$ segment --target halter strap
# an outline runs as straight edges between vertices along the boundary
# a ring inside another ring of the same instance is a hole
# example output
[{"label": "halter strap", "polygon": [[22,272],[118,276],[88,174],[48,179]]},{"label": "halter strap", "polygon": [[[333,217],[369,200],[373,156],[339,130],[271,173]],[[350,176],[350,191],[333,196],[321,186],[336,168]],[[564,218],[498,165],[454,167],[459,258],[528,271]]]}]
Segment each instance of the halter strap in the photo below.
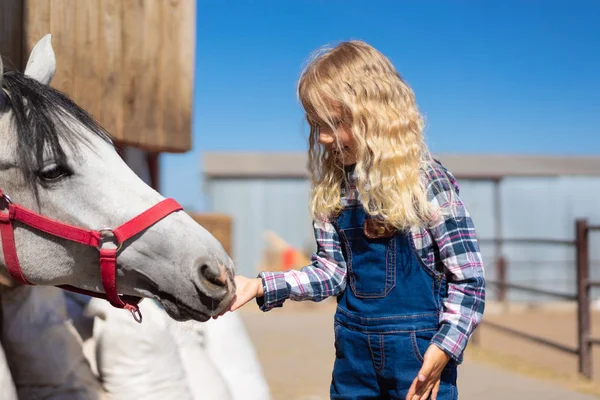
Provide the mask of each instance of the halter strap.
[{"label": "halter strap", "polygon": [[[25,285],[33,285],[23,274],[18,258],[14,236],[12,221],[16,220],[38,230],[57,237],[89,246],[96,247],[99,251],[101,277],[105,293],[98,293],[78,288],[68,285],[58,285],[58,287],[78,293],[108,300],[113,307],[128,309],[136,321],[141,322],[142,318],[138,305],[142,298],[134,296],[119,295],[117,291],[116,278],[116,269],[118,252],[125,241],[140,233],[172,213],[184,209],[173,199],[165,199],[154,206],[115,229],[88,230],[64,223],[41,215],[16,204],[0,189],[0,200],[4,200],[8,205],[8,213],[0,213],[0,232],[5,261],[9,273],[16,282]],[[116,242],[116,248],[105,248],[106,238],[110,238]]]}]

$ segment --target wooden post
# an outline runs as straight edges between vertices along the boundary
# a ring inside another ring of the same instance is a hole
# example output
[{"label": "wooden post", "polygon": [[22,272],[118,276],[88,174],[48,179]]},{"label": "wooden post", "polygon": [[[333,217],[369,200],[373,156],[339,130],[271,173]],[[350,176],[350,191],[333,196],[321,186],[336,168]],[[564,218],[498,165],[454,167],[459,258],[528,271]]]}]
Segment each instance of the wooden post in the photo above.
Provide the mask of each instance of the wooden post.
[{"label": "wooden post", "polygon": [[148,152],[146,155],[151,184],[154,190],[160,193],[160,163],[159,161],[160,153],[152,152]]},{"label": "wooden post", "polygon": [[506,261],[504,256],[500,255],[497,260],[497,279],[499,282],[499,294],[498,294],[500,302],[505,303],[506,301]]},{"label": "wooden post", "polygon": [[0,3],[0,54],[2,57],[5,71],[10,70],[22,70],[22,66],[23,33],[22,29],[23,13],[23,6],[21,0],[2,0]]},{"label": "wooden post", "polygon": [[588,224],[586,220],[579,218],[576,222],[576,247],[577,277],[577,300],[578,322],[578,339],[579,361],[579,372],[589,379],[592,377],[592,347],[589,340],[590,334],[590,320],[589,281],[589,258],[588,235]]},{"label": "wooden post", "polygon": [[480,346],[481,344],[481,333],[480,335],[481,323],[475,330],[472,335],[470,341],[476,346]]}]

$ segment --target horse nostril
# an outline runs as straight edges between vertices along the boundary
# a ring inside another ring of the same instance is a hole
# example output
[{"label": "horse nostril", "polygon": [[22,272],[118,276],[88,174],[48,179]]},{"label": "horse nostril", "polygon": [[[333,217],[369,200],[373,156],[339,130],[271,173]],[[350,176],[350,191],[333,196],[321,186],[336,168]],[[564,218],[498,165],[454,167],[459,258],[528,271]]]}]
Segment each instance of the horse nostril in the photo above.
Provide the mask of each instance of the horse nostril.
[{"label": "horse nostril", "polygon": [[220,312],[225,305],[233,295],[235,288],[232,288],[232,278],[230,270],[221,262],[216,257],[206,256],[196,260],[193,267],[194,281],[201,303],[211,313],[218,311]]},{"label": "horse nostril", "polygon": [[230,269],[212,257],[204,257],[197,260],[193,268],[194,284],[198,293],[200,301],[207,311],[211,316],[215,313],[221,312],[229,303],[235,292],[235,288],[233,285],[233,278]]},{"label": "horse nostril", "polygon": [[227,287],[227,274],[224,268],[214,264],[211,265],[207,264],[202,264],[200,267],[200,274],[202,278],[206,279],[209,283],[214,285],[218,287]]}]

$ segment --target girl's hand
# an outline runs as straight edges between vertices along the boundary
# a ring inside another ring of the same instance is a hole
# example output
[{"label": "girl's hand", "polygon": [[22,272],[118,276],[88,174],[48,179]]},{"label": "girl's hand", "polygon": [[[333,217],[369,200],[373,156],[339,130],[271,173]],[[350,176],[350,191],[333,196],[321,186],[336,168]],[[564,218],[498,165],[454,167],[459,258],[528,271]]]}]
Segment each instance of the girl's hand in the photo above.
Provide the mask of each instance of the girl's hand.
[{"label": "girl's hand", "polygon": [[250,279],[240,275],[235,275],[236,293],[230,305],[220,314],[212,318],[215,319],[229,311],[235,311],[256,297],[262,297],[264,294],[261,278],[254,278]]},{"label": "girl's hand", "polygon": [[439,389],[441,376],[442,371],[450,359],[449,355],[435,345],[431,344],[425,354],[423,364],[417,376],[411,386],[405,400],[425,400],[427,399],[436,400]]},{"label": "girl's hand", "polygon": [[236,294],[232,303],[230,307],[229,311],[234,311],[246,304],[248,302],[255,298],[264,296],[264,293],[261,278],[252,278],[252,279],[237,275],[235,278],[236,288]]}]

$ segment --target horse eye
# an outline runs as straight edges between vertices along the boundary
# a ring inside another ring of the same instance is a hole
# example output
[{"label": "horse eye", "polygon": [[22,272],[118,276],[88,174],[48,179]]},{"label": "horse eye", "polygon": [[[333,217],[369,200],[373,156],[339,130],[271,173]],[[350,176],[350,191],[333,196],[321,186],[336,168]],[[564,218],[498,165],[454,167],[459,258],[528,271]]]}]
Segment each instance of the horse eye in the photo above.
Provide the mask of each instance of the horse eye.
[{"label": "horse eye", "polygon": [[56,181],[60,179],[69,175],[70,171],[63,167],[56,164],[50,164],[42,168],[43,169],[39,173],[39,177],[45,181],[51,182],[52,181]]}]

